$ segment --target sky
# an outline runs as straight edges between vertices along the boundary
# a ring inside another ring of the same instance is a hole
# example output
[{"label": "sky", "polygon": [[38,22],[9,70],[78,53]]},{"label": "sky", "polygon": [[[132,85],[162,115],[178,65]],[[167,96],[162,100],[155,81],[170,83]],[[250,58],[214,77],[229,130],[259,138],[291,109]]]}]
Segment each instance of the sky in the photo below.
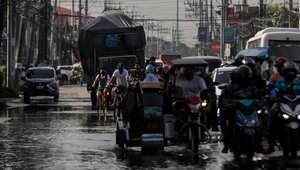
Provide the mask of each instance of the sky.
[{"label": "sky", "polygon": [[[116,3],[121,2],[121,6],[129,11],[134,10],[137,15],[142,15],[146,18],[159,19],[165,20],[160,22],[156,21],[152,23],[169,29],[176,28],[176,18],[177,0],[112,0]],[[179,28],[181,32],[181,37],[180,41],[186,44],[191,47],[197,43],[196,35],[197,36],[197,21],[180,21],[179,24]],[[89,15],[96,17],[100,15],[103,10],[104,6],[104,0],[88,0],[89,4]],[[188,6],[183,3],[193,0],[179,0],[179,20],[187,20],[184,15],[186,14],[185,10]],[[58,5],[71,8],[72,0],[58,0]],[[162,38],[168,41],[172,41],[172,35],[170,30],[168,33],[162,33]],[[214,6],[214,10],[218,10],[223,0],[212,0]],[[271,3],[283,3],[284,1],[288,2],[288,0],[264,0],[264,3],[270,4]],[[257,6],[260,0],[248,0],[248,4],[251,6]],[[228,0],[233,4],[241,3],[244,0]],[[155,32],[148,32],[148,34],[146,29],[146,34],[155,36],[158,34]],[[78,9],[79,0],[75,0],[75,8]],[[83,5],[84,5],[85,0],[81,0]],[[207,0],[209,4],[211,0]],[[217,20],[221,20],[218,17]],[[173,20],[171,21],[165,21],[167,20]]]}]

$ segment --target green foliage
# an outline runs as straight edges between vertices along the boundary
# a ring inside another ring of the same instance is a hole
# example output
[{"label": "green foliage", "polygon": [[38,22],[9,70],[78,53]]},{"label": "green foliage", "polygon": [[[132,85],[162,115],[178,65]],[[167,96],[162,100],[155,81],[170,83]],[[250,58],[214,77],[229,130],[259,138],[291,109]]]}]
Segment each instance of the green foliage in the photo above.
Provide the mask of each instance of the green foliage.
[{"label": "green foliage", "polygon": [[5,83],[4,79],[5,81],[6,71],[6,66],[4,65],[0,65],[0,88],[5,86],[4,82]]},{"label": "green foliage", "polygon": [[18,93],[13,89],[12,89],[5,87],[1,87],[0,90],[0,98],[14,98],[18,97]]}]

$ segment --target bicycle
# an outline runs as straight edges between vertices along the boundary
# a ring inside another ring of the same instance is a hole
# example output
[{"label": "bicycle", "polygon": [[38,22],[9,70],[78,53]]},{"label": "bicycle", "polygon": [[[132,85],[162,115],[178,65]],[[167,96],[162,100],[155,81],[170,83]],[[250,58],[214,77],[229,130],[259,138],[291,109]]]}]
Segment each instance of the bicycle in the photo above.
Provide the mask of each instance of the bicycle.
[{"label": "bicycle", "polygon": [[123,113],[123,104],[125,96],[124,96],[126,88],[124,85],[124,87],[122,86],[117,86],[115,90],[116,96],[115,95],[116,99],[114,104],[113,113],[114,119],[117,120],[117,118],[121,117]]}]

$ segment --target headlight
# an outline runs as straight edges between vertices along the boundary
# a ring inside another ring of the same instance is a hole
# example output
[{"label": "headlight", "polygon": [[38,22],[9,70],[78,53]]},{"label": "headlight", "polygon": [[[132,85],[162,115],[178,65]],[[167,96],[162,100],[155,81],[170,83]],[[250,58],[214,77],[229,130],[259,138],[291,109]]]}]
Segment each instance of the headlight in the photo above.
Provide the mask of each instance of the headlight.
[{"label": "headlight", "polygon": [[49,89],[54,90],[58,88],[58,86],[56,82],[52,82],[47,85]]},{"label": "headlight", "polygon": [[208,103],[207,104],[207,100],[203,100],[201,104],[203,106],[201,107],[206,107]]},{"label": "headlight", "polygon": [[189,104],[190,109],[192,113],[195,113],[199,112],[200,108],[200,103],[198,104]]},{"label": "headlight", "polygon": [[257,113],[260,114],[262,113],[262,110],[258,110]]},{"label": "headlight", "polygon": [[289,117],[289,115],[285,114],[282,115],[284,119],[288,119]]},{"label": "headlight", "polygon": [[24,86],[25,89],[29,89],[31,85],[29,83],[25,83]]},{"label": "headlight", "polygon": [[299,115],[297,117],[300,121],[300,115]]}]

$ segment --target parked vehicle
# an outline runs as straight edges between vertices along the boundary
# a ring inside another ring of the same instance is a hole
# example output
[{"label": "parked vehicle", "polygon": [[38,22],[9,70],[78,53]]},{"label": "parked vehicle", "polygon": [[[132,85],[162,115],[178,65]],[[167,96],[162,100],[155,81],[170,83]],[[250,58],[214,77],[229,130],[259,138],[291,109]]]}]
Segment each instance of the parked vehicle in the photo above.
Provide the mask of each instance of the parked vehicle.
[{"label": "parked vehicle", "polygon": [[29,68],[26,72],[26,77],[21,78],[25,81],[24,86],[24,103],[30,103],[30,97],[33,96],[54,96],[54,101],[58,102],[59,96],[59,81],[54,68],[52,67],[31,67],[33,68]]},{"label": "parked vehicle", "polygon": [[211,76],[214,83],[215,81],[216,87],[216,91],[217,99],[221,94],[222,85],[223,86],[224,86],[229,83],[230,79],[230,73],[231,73],[233,69],[238,68],[234,66],[230,67],[223,67],[215,68],[212,73]]},{"label": "parked vehicle", "polygon": [[58,75],[60,75],[60,81],[59,81],[61,85],[66,84],[68,84],[71,77],[71,73],[72,65],[59,65],[61,66],[57,66],[56,70]]},{"label": "parked vehicle", "polygon": [[279,100],[280,115],[279,120],[280,118],[279,129],[279,142],[281,146],[283,151],[283,155],[287,157],[288,156],[296,157],[297,156],[297,152],[300,148],[300,96],[290,95],[284,95],[280,101]]}]

